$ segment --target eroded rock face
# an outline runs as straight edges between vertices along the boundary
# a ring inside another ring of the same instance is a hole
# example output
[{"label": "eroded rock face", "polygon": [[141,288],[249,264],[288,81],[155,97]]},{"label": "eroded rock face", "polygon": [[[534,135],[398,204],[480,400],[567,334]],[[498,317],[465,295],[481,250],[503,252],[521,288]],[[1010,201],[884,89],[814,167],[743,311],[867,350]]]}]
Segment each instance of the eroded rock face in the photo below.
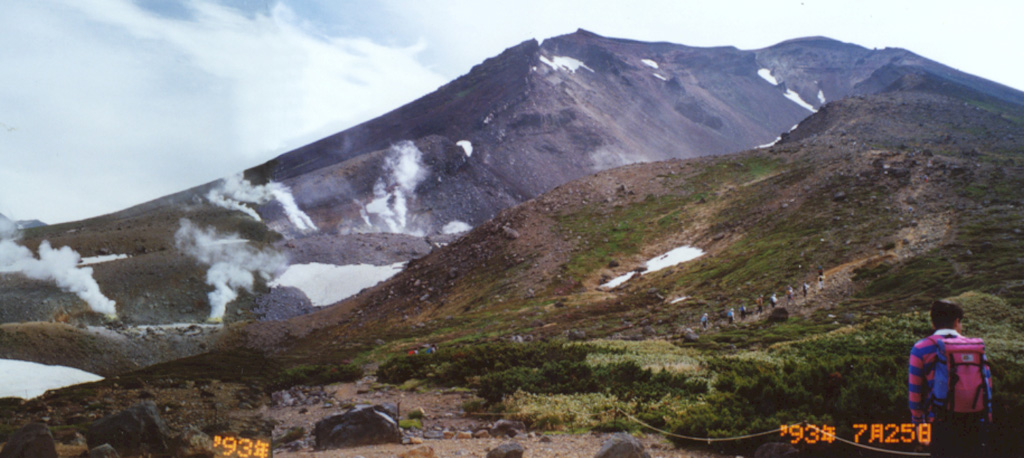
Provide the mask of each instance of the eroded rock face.
[{"label": "eroded rock face", "polygon": [[172,440],[169,430],[160,416],[155,403],[151,401],[143,401],[127,409],[100,419],[93,422],[86,436],[89,449],[108,443],[122,455],[160,454],[169,452]]},{"label": "eroded rock face", "polygon": [[342,414],[331,416],[317,422],[314,432],[316,449],[321,450],[328,449],[401,442],[402,435],[397,423],[388,413],[386,409],[380,406],[361,406],[352,409]]},{"label": "eroded rock face", "polygon": [[29,423],[20,429],[11,436],[0,452],[0,458],[57,458],[57,456],[54,440],[47,426],[41,423]]}]

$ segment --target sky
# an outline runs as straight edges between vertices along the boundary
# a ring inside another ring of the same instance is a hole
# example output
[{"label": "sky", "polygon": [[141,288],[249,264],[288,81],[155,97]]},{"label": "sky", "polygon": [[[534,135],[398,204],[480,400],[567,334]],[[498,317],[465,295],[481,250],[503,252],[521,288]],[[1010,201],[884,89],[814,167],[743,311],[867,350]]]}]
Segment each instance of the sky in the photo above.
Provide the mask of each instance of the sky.
[{"label": "sky", "polygon": [[584,29],[606,36],[704,46],[766,47],[791,38],[821,35],[871,48],[900,47],[958,69],[1019,89],[1024,89],[1024,63],[1017,48],[1024,42],[1024,1],[902,1],[764,0],[760,1],[652,0],[519,0],[513,1],[427,0],[6,0],[0,18],[0,213],[15,219],[38,219],[51,224],[102,215],[237,173],[315,140],[374,118],[428,93],[507,48],[532,38],[542,39]]}]

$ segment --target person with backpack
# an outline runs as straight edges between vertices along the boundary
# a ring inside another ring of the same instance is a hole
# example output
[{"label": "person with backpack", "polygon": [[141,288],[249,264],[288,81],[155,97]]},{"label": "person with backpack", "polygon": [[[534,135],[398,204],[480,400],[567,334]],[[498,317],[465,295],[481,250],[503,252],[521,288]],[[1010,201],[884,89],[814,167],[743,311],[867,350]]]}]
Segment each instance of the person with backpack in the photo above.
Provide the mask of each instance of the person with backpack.
[{"label": "person with backpack", "polygon": [[729,321],[729,324],[733,324],[734,322],[734,316],[735,318],[734,309],[732,308],[730,308],[727,314],[727,317]]},{"label": "person with backpack", "polygon": [[778,303],[778,299],[776,294],[774,291],[769,299],[769,300],[771,307],[774,309]]},{"label": "person with backpack", "polygon": [[959,305],[944,301],[937,301],[932,304],[930,314],[934,333],[916,343],[911,350],[909,361],[909,406],[914,424],[932,423],[930,450],[932,458],[985,456],[984,448],[988,429],[992,421],[991,408],[992,387],[990,371],[984,349],[984,341],[979,338],[968,338],[961,335],[964,312]]},{"label": "person with backpack", "polygon": [[704,313],[701,318],[700,321],[703,330],[706,330],[708,327],[708,314]]},{"label": "person with backpack", "polygon": [[741,320],[745,319],[747,316],[748,312],[746,307],[744,306],[746,305],[741,305],[740,310],[740,316]]},{"label": "person with backpack", "polygon": [[763,298],[760,294],[756,297],[756,301],[755,301],[757,306],[756,310],[757,314],[761,314],[763,311]]}]

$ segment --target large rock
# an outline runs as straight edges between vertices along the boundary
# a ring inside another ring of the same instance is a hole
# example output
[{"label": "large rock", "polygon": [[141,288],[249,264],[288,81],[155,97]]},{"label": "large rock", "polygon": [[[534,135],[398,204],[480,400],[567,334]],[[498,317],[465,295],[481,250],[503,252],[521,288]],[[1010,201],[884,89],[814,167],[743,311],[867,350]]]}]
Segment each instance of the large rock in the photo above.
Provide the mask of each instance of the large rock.
[{"label": "large rock", "polygon": [[91,449],[89,453],[89,458],[120,458],[120,456],[114,448],[108,444],[104,444],[97,447]]},{"label": "large rock", "polygon": [[390,443],[401,443],[402,435],[397,422],[380,406],[359,406],[339,415],[330,416],[316,423],[314,433],[316,449],[321,450],[332,448],[337,448]]},{"label": "large rock", "polygon": [[107,443],[123,455],[164,454],[170,451],[170,445],[172,441],[169,431],[159,414],[154,401],[143,401],[125,410],[94,421],[90,427],[86,436],[88,445],[91,449]]},{"label": "large rock", "polygon": [[496,422],[489,431],[491,436],[500,438],[505,436],[512,437],[522,434],[526,431],[526,425],[521,421],[503,419]]},{"label": "large rock", "polygon": [[789,316],[789,312],[783,307],[775,307],[771,312],[767,320],[770,322],[783,322],[788,320]]},{"label": "large rock", "polygon": [[47,426],[41,423],[29,423],[21,428],[12,435],[10,437],[0,452],[0,458],[58,458],[54,440]]},{"label": "large rock", "polygon": [[420,446],[409,450],[398,455],[399,458],[437,458],[436,454],[432,447],[426,446]]},{"label": "large rock", "polygon": [[511,442],[503,444],[488,452],[485,458],[522,458],[525,451],[523,447],[517,443]]},{"label": "large rock", "polygon": [[696,342],[699,340],[699,336],[694,330],[690,328],[686,328],[683,334],[684,341],[689,342]]},{"label": "large rock", "polygon": [[758,447],[754,454],[754,458],[796,458],[799,454],[798,450],[789,443],[779,442],[769,442]]},{"label": "large rock", "polygon": [[602,447],[595,456],[595,458],[650,458],[650,456],[644,449],[642,445],[636,438],[624,433],[618,433],[613,435],[603,443]]}]

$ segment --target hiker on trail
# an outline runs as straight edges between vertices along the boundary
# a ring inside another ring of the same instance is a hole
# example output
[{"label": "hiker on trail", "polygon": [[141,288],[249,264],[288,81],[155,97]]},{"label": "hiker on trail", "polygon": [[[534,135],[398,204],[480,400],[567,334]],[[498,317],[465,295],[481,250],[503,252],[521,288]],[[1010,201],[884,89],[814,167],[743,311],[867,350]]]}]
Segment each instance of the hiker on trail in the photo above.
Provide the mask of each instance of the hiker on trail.
[{"label": "hiker on trail", "polygon": [[794,300],[794,290],[792,286],[793,285],[788,285],[787,288],[787,302],[786,304],[787,306],[792,304]]},{"label": "hiker on trail", "polygon": [[760,314],[763,312],[763,296],[759,295],[758,295],[755,300],[757,307],[757,313]]},{"label": "hiker on trail", "polygon": [[804,282],[802,288],[803,293],[803,297],[806,298],[807,296],[808,291],[810,287],[810,286],[808,283]]},{"label": "hiker on trail", "polygon": [[745,305],[741,305],[740,310],[740,315],[741,319],[745,319],[748,313],[746,308]]},{"label": "hiker on trail", "polygon": [[930,450],[932,458],[988,456],[984,449],[988,431],[992,421],[992,388],[990,371],[984,351],[984,341],[979,338],[967,338],[961,335],[963,312],[959,305],[949,302],[937,301],[932,304],[930,314],[934,333],[916,343],[911,350],[909,361],[909,406],[914,424],[932,423]]},{"label": "hiker on trail", "polygon": [[706,330],[708,327],[708,314],[705,312],[702,316],[700,320],[701,325],[703,330]]},{"label": "hiker on trail", "polygon": [[769,299],[769,300],[771,307],[774,309],[777,304],[778,304],[778,300],[775,292],[774,291]]},{"label": "hiker on trail", "polygon": [[823,290],[825,277],[823,268],[819,265],[818,268],[818,287],[819,291]]},{"label": "hiker on trail", "polygon": [[730,308],[727,315],[728,316],[729,324],[733,324],[734,322],[734,309],[732,308]]}]

